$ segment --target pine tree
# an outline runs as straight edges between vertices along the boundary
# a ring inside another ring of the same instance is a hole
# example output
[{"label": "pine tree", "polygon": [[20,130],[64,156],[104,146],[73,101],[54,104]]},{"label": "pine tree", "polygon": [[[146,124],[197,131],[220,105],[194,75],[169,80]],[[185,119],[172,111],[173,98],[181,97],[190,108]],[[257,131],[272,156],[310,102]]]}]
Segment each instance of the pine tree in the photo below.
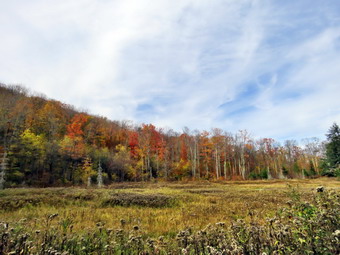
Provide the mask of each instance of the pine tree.
[{"label": "pine tree", "polygon": [[328,143],[326,145],[326,152],[327,162],[330,168],[335,168],[339,166],[340,164],[340,129],[339,127],[335,122],[329,130],[329,133],[325,136],[327,136]]}]

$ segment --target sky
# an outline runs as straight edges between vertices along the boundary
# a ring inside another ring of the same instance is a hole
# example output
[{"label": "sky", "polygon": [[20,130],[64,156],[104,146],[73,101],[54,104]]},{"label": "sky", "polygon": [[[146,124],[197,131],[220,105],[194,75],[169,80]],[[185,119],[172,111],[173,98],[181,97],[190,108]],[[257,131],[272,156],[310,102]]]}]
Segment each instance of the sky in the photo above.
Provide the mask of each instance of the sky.
[{"label": "sky", "polygon": [[52,98],[113,120],[130,120],[137,124],[150,122],[156,126],[180,131],[185,127],[201,130],[209,130],[214,127],[235,133],[246,128],[254,137],[270,137],[279,141],[312,137],[323,138],[334,121],[340,124],[340,2],[336,0],[284,0],[59,0],[18,0],[0,1],[0,82],[7,84],[19,84]]}]

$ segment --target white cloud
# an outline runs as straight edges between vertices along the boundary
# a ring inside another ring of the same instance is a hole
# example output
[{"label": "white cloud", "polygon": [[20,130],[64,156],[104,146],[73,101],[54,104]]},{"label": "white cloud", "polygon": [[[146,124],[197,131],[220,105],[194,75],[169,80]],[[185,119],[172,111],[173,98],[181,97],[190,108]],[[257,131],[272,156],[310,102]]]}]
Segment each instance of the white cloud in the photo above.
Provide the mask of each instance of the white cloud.
[{"label": "white cloud", "polygon": [[262,102],[270,106],[263,108],[246,116],[243,121],[245,126],[256,122],[255,130],[257,134],[264,133],[279,139],[288,138],[300,138],[312,136],[318,136],[322,137],[332,123],[340,120],[340,87],[339,83],[340,77],[338,66],[340,66],[340,60],[334,56],[339,56],[339,49],[335,45],[339,43],[340,35],[338,27],[333,29],[327,29],[308,39],[288,48],[286,52],[288,57],[283,60],[282,65],[294,63],[293,71],[289,73],[285,79],[278,78],[277,84],[268,86],[257,98],[257,102],[261,105]]},{"label": "white cloud", "polygon": [[340,106],[336,96],[340,91],[338,70],[340,53],[339,40],[340,26],[335,4],[328,0],[328,5],[311,7],[309,1],[279,3],[274,1],[236,0],[162,0],[156,1],[142,0],[107,1],[103,0],[51,1],[35,0],[27,2],[18,0],[0,4],[0,33],[4,35],[0,49],[0,80],[7,83],[20,83],[49,96],[116,120],[129,119],[139,122],[148,122],[181,130],[183,126],[202,129],[219,127],[232,131],[247,128],[257,136],[271,136],[278,139],[306,136],[321,136],[332,122],[340,119],[339,112]]}]

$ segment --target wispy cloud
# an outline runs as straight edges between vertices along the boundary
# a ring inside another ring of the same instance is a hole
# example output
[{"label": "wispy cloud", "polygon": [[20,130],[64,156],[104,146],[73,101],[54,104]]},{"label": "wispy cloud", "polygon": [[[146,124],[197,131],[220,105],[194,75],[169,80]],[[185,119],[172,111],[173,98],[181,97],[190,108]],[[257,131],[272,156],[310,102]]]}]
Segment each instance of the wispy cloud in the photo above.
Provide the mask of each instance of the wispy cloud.
[{"label": "wispy cloud", "polygon": [[145,0],[108,1],[102,0],[52,1],[34,0],[30,2],[17,0],[0,4],[0,31],[3,36],[0,49],[0,80],[7,83],[20,83],[49,96],[113,119],[129,119],[138,123],[147,122],[180,130],[185,126],[195,129],[208,129],[218,127],[234,132],[245,128],[258,137],[270,136],[279,140],[315,136],[322,137],[332,122],[340,120],[340,71],[340,5],[330,0],[311,4],[307,1],[208,0],[155,1]]}]

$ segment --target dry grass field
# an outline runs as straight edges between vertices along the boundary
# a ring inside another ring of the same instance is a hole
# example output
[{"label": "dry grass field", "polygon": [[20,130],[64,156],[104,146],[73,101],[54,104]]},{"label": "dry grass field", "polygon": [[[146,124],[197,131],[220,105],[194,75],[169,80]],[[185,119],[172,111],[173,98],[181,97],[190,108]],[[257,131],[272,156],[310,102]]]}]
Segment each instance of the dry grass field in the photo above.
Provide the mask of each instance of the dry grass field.
[{"label": "dry grass field", "polygon": [[68,235],[72,234],[80,235],[95,231],[100,227],[110,231],[119,229],[128,233],[134,229],[144,238],[157,238],[161,237],[170,240],[174,239],[180,231],[187,229],[194,232],[204,228],[209,224],[215,224],[221,222],[226,225],[231,225],[239,220],[264,224],[267,218],[275,216],[279,208],[287,207],[287,201],[292,200],[292,195],[297,190],[302,201],[309,201],[318,186],[322,186],[329,190],[340,191],[340,183],[337,179],[321,178],[321,179],[248,181],[228,182],[198,182],[176,183],[119,183],[103,189],[86,189],[77,187],[63,188],[49,188],[41,189],[33,188],[11,189],[0,191],[0,222],[13,227],[12,231],[19,231],[22,227],[31,237],[41,232],[47,232],[51,230],[61,235]]}]

